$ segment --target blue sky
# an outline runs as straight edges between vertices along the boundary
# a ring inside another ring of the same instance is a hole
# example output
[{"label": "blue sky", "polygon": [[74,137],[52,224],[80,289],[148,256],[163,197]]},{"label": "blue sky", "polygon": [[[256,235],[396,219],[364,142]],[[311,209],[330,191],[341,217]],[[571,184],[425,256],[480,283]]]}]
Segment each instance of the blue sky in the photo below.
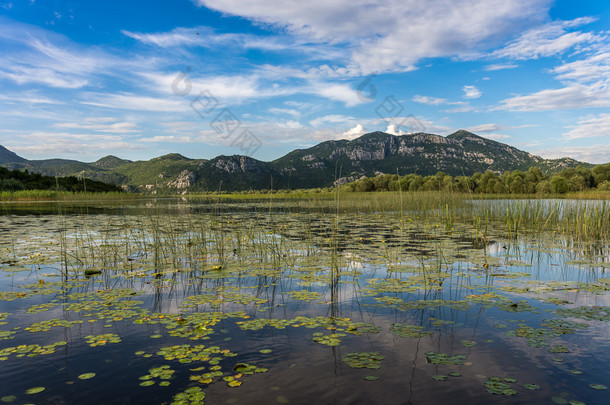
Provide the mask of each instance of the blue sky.
[{"label": "blue sky", "polygon": [[218,155],[247,154],[262,160],[273,160],[294,149],[308,147],[327,139],[352,139],[376,130],[399,134],[421,131],[447,135],[461,128],[548,158],[567,156],[593,163],[610,163],[610,3],[606,0],[577,1],[523,0],[387,0],[282,0],[171,0],[164,1],[0,0],[0,144],[28,159],[65,158],[91,162],[109,154],[137,161],[175,152],[191,158],[211,158]]}]

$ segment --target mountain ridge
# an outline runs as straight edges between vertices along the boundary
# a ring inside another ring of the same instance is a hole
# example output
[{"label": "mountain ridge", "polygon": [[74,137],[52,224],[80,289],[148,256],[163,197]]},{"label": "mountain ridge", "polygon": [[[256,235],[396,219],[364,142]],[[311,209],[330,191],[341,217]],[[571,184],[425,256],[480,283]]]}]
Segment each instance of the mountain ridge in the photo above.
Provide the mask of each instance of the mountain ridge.
[{"label": "mountain ridge", "polygon": [[380,173],[429,175],[441,171],[451,175],[471,175],[477,172],[493,171],[526,170],[530,167],[538,167],[544,172],[549,173],[580,165],[590,167],[594,165],[568,158],[545,159],[500,142],[488,139],[464,130],[459,130],[447,136],[421,132],[401,135],[394,135],[378,131],[365,134],[353,140],[329,140],[305,149],[296,149],[277,159],[267,162],[242,155],[220,156],[210,159],[191,159],[177,153],[172,153],[144,161],[133,161],[110,155],[91,163],[63,159],[27,160],[0,146],[0,165],[13,169],[25,169],[47,175],[76,176],[118,184],[129,190],[154,192],[158,191],[173,192],[294,188],[312,188],[333,186]]}]

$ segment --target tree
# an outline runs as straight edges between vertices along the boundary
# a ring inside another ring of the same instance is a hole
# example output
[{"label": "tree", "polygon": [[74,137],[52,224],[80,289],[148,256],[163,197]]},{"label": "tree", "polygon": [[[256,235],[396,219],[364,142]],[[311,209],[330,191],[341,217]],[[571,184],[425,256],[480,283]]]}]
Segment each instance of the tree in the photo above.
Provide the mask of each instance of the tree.
[{"label": "tree", "polygon": [[551,177],[550,182],[550,188],[552,193],[561,194],[565,194],[568,190],[568,184],[567,180],[563,177],[559,175],[555,175]]},{"label": "tree", "polygon": [[370,178],[365,178],[360,180],[359,180],[356,186],[356,191],[362,192],[366,192],[373,191],[374,187],[374,183],[372,179]]},{"label": "tree", "polygon": [[550,182],[547,180],[543,180],[536,185],[536,192],[539,194],[550,194],[551,192]]}]

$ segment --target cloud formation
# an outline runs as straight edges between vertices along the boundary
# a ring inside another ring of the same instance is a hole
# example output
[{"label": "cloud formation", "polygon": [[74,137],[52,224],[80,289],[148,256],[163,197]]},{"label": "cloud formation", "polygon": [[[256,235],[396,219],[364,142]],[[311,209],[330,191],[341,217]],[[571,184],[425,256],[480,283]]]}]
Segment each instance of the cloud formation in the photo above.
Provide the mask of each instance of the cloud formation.
[{"label": "cloud formation", "polygon": [[567,140],[571,140],[596,137],[605,137],[610,139],[610,114],[606,113],[603,113],[596,116],[589,116],[579,120],[575,126],[569,131],[563,135],[563,138]]},{"label": "cloud formation", "polygon": [[357,138],[360,136],[365,134],[366,132],[364,128],[361,124],[357,124],[356,126],[343,133],[342,136],[345,139],[352,140]]},{"label": "cloud formation", "polygon": [[463,97],[468,99],[472,99],[481,97],[482,93],[481,91],[474,86],[470,85],[465,85],[463,88],[464,95]]},{"label": "cloud formation", "polygon": [[270,26],[285,30],[297,38],[318,43],[343,44],[351,50],[351,57],[347,66],[351,71],[364,75],[375,72],[406,71],[414,70],[421,59],[434,57],[465,56],[477,49],[484,49],[517,30],[528,29],[543,21],[547,14],[550,0],[490,0],[483,2],[475,0],[456,0],[449,3],[443,0],[430,0],[425,2],[413,0],[391,0],[373,3],[367,0],[314,0],[306,2],[298,0],[285,0],[281,7],[265,0],[252,0],[245,3],[239,0],[196,0],[197,4],[225,13],[246,18],[262,26]]}]

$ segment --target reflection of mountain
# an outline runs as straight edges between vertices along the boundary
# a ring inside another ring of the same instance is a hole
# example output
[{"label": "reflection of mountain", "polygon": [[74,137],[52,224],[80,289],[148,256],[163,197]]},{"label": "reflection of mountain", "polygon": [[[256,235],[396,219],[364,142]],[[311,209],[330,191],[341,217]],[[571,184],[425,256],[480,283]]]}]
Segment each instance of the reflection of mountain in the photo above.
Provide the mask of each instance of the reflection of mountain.
[{"label": "reflection of mountain", "polygon": [[470,175],[488,170],[499,172],[510,170],[526,170],[534,165],[544,172],[553,172],[578,165],[591,166],[568,158],[548,160],[530,154],[505,144],[481,137],[466,131],[460,130],[446,137],[424,133],[396,136],[381,132],[370,133],[353,140],[326,141],[307,149],[299,149],[271,162],[264,162],[245,156],[221,156],[211,159],[190,159],[178,154],[171,154],[145,161],[131,161],[109,156],[92,163],[58,159],[29,161],[0,146],[0,164],[6,167],[24,169],[54,176],[65,176],[74,175],[119,184],[134,190],[144,191],[149,190],[175,191],[232,190],[328,187],[333,185],[335,181],[344,182],[380,173],[401,174],[416,173],[422,175],[433,174],[440,170],[451,175]]}]

